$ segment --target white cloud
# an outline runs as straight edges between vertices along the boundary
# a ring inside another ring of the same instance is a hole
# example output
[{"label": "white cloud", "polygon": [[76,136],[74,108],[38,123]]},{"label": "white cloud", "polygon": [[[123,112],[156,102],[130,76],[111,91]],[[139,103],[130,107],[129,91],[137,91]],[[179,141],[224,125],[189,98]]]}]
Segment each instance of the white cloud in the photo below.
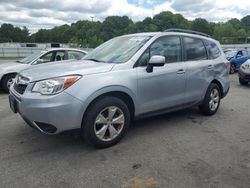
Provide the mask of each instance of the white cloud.
[{"label": "white cloud", "polygon": [[198,17],[201,17],[207,19],[208,21],[219,22],[225,21],[232,18],[236,18],[240,19],[245,16],[249,14],[250,14],[250,1],[238,0],[239,1],[231,0],[226,0],[228,1],[220,0],[191,0],[187,2],[186,0],[173,0],[172,5],[171,5],[175,11],[176,12],[183,14],[186,18],[190,19],[194,19]]},{"label": "white cloud", "polygon": [[147,16],[151,17],[163,11],[171,11],[174,13],[179,13],[189,19],[194,19],[198,17],[206,18],[207,20],[216,22],[225,21],[231,18],[236,18],[240,19],[244,16],[250,14],[250,1],[242,0],[234,1],[236,0],[188,0],[190,1],[182,0],[168,0],[164,1],[150,0],[132,0],[136,3],[130,3],[126,0],[62,0],[35,0],[0,0],[0,23],[11,23],[20,26],[26,26],[33,32],[40,28],[50,28],[54,26],[65,24],[70,24],[79,20],[90,20],[93,15],[95,20],[102,20],[106,17],[112,15],[119,15],[121,16],[126,15],[135,21],[143,20]]}]

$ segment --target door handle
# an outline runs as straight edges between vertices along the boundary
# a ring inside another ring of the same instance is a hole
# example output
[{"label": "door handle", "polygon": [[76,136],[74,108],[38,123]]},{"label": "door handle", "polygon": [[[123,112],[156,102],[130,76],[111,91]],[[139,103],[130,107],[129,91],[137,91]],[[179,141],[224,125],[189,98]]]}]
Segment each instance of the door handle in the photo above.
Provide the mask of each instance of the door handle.
[{"label": "door handle", "polygon": [[211,69],[213,68],[213,65],[207,65],[209,66],[206,68]]},{"label": "door handle", "polygon": [[177,73],[178,75],[185,74],[185,70],[183,69],[181,69],[177,71]]}]

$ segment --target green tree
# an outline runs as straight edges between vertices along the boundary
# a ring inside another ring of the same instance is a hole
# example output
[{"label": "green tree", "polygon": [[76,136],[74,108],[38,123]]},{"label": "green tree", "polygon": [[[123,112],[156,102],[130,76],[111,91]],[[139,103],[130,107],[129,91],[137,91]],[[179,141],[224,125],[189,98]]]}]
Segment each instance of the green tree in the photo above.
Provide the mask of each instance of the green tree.
[{"label": "green tree", "polygon": [[242,43],[246,42],[250,35],[250,14],[240,20],[234,18],[224,23],[218,23],[208,22],[206,19],[200,18],[190,21],[185,18],[180,14],[174,14],[168,11],[164,11],[154,16],[153,18],[147,17],[141,21],[133,22],[128,16],[107,16],[103,22],[97,21],[80,20],[70,25],[63,25],[55,27],[51,29],[42,29],[31,35],[26,27],[21,28],[8,24],[2,24],[0,28],[0,42],[52,42],[69,43],[74,46],[89,47],[95,47],[104,42],[114,37],[121,35],[130,33],[163,31],[169,28],[177,28],[190,29],[206,33],[212,36],[223,43]]},{"label": "green tree", "polygon": [[198,19],[195,19],[192,23],[191,29],[197,31],[209,34],[210,35],[212,35],[212,31],[209,24],[206,19],[200,18],[196,18]]},{"label": "green tree", "polygon": [[244,17],[241,19],[242,24],[247,27],[250,27],[250,15],[248,15]]}]

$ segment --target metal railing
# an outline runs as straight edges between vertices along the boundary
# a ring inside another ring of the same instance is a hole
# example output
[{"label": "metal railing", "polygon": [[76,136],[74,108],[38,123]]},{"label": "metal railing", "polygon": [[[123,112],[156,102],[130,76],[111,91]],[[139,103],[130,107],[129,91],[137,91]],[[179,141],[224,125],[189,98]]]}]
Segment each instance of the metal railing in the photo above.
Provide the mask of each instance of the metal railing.
[{"label": "metal railing", "polygon": [[222,46],[223,48],[227,48],[240,49],[238,48],[242,49],[246,49],[250,51],[250,44],[223,44]]},{"label": "metal railing", "polygon": [[41,49],[43,48],[31,47],[15,47],[17,48],[13,47],[4,47],[0,48],[0,57],[8,58],[8,57],[12,58],[13,57],[25,57],[35,52],[43,50]]},{"label": "metal railing", "polygon": [[[0,58],[18,58],[25,57],[32,54],[32,53],[43,50],[45,48],[37,47],[0,47]],[[221,46],[224,48],[242,48],[246,49],[250,51],[250,44],[225,44]],[[86,51],[90,51],[93,49],[87,48],[89,49],[82,49]]]},{"label": "metal railing", "polygon": [[[43,50],[44,49],[46,48],[38,47],[0,47],[0,58],[18,58],[25,57],[32,54],[32,53]],[[91,48],[82,48],[82,50],[84,50],[88,52],[92,50]]]}]

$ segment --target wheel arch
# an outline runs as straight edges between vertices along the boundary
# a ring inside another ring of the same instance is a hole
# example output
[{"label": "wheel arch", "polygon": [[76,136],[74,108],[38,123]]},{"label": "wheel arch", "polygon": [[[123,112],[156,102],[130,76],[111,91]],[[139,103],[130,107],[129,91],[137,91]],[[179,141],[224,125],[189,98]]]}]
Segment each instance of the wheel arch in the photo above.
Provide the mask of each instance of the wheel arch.
[{"label": "wheel arch", "polygon": [[131,91],[127,91],[129,90],[127,88],[119,87],[115,87],[116,89],[111,90],[107,88],[102,88],[104,89],[99,90],[90,96],[87,100],[86,104],[86,108],[84,111],[82,118],[82,122],[83,122],[86,115],[91,106],[97,101],[104,97],[109,96],[117,97],[118,98],[122,100],[128,107],[130,112],[131,118],[132,119],[134,118],[135,114],[135,105],[136,107],[135,101],[135,97]]},{"label": "wheel arch", "polygon": [[223,91],[223,87],[219,80],[215,79],[211,81],[211,85],[213,83],[217,85],[218,85],[218,86],[220,90],[220,94],[222,99],[224,95]]},{"label": "wheel arch", "polygon": [[19,73],[16,72],[11,72],[7,73],[1,76],[3,77],[0,78],[0,83],[3,79],[3,78],[9,75],[15,75]]}]

